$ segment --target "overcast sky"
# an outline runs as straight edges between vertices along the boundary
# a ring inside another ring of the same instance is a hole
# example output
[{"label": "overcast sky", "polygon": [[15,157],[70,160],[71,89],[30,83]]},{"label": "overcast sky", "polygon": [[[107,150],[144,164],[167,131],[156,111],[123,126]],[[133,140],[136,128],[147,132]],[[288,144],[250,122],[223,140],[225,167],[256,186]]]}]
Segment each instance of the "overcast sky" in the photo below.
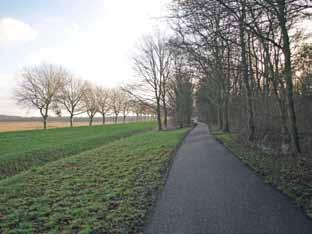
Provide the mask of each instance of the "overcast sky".
[{"label": "overcast sky", "polygon": [[34,112],[23,109],[15,104],[13,97],[13,92],[18,73],[22,67],[44,62],[60,64],[84,79],[90,80],[97,84],[101,84],[110,87],[119,85],[133,79],[132,65],[130,57],[136,42],[144,35],[162,26],[164,22],[154,19],[166,15],[166,6],[167,0],[38,0],[0,0],[0,6],[1,12],[0,23],[0,114],[13,115],[33,115]]}]

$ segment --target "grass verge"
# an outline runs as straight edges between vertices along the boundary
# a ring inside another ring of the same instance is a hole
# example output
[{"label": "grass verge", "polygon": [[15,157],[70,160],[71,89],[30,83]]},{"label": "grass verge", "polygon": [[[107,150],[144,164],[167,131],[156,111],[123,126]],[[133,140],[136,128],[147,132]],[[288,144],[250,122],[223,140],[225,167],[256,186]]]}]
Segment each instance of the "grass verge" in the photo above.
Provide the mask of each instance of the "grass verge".
[{"label": "grass verge", "polygon": [[291,156],[266,153],[258,149],[239,143],[235,136],[229,133],[217,132],[213,132],[213,135],[239,158],[245,163],[252,168],[259,174],[263,176],[266,182],[271,184],[284,193],[296,201],[298,205],[304,208],[308,216],[312,218],[312,175],[311,170],[312,166],[311,161],[306,160],[304,157],[299,158],[295,158]]},{"label": "grass verge", "polygon": [[119,140],[98,148],[37,167],[1,181],[0,186],[0,233],[107,233],[111,234],[138,233],[146,215],[147,210],[151,205],[157,191],[164,182],[164,173],[168,166],[171,157],[171,153],[186,134],[187,129],[161,132],[150,132],[133,136]]},{"label": "grass verge", "polygon": [[142,122],[138,123],[134,123],[102,126],[85,127],[65,128],[45,130],[24,131],[14,132],[0,133],[0,179],[18,174],[20,172],[28,169],[31,167],[41,165],[55,160],[82,152],[111,142],[118,139],[153,129],[155,126],[155,122]]}]

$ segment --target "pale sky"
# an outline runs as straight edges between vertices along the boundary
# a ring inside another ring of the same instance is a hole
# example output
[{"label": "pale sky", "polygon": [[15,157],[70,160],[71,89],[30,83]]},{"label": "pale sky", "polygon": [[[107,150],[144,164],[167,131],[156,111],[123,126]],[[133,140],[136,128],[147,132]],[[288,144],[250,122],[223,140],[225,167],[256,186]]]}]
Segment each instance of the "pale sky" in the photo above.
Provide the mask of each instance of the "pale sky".
[{"label": "pale sky", "polygon": [[81,78],[92,81],[96,84],[113,87],[134,79],[131,60],[131,55],[137,42],[142,36],[159,28],[163,29],[165,22],[158,18],[166,15],[166,5],[169,0],[0,0],[0,6],[1,12],[0,21],[0,114],[11,115],[34,115],[34,112],[16,105],[13,95],[18,74],[22,67],[37,64],[44,62],[62,65]]}]

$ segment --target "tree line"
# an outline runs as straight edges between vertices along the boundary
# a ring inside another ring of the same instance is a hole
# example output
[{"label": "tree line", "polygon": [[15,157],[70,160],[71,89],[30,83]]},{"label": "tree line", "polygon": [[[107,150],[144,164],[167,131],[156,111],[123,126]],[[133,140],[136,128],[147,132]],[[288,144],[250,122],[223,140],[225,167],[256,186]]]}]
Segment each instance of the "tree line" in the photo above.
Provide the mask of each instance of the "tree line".
[{"label": "tree line", "polygon": [[125,123],[127,117],[130,113],[135,114],[137,119],[141,116],[153,115],[151,108],[143,103],[139,102],[134,99],[127,93],[120,88],[107,88],[95,85],[89,82],[79,78],[74,75],[61,66],[50,64],[42,64],[36,66],[24,68],[21,72],[19,83],[16,89],[15,96],[19,104],[32,108],[35,108],[39,111],[43,121],[43,128],[46,129],[49,115],[51,111],[60,117],[64,111],[69,116],[70,126],[73,127],[74,123],[74,117],[83,114],[87,114],[90,127],[93,123],[94,117],[98,112],[102,117],[102,124],[105,124],[107,115],[113,115],[116,124],[120,115]]},{"label": "tree line", "polygon": [[169,18],[176,37],[175,44],[187,57],[187,64],[195,69],[196,78],[196,105],[202,119],[213,125],[218,125],[222,131],[234,131],[243,139],[252,144],[269,144],[276,143],[275,147],[299,155],[302,151],[303,143],[307,138],[312,139],[311,135],[302,135],[306,129],[312,130],[312,125],[304,119],[311,113],[312,69],[312,45],[305,40],[307,36],[299,27],[302,22],[311,16],[311,2],[307,0],[203,0],[196,1],[179,0],[173,0],[171,6],[171,13]]}]

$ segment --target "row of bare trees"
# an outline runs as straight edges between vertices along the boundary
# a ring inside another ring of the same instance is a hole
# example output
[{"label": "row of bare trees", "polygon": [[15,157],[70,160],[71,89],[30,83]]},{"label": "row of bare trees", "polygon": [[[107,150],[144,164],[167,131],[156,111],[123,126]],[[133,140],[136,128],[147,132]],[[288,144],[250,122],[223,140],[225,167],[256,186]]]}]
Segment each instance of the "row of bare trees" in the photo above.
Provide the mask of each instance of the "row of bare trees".
[{"label": "row of bare trees", "polygon": [[55,112],[60,117],[63,111],[69,116],[70,126],[73,126],[74,116],[85,114],[89,117],[89,126],[93,124],[94,117],[98,112],[102,117],[102,123],[105,124],[107,115],[113,115],[115,124],[121,115],[124,123],[130,113],[136,114],[137,118],[141,115],[151,115],[153,114],[149,107],[138,102],[129,96],[129,94],[120,88],[109,89],[104,87],[94,85],[86,81],[76,77],[61,66],[45,64],[22,69],[20,82],[17,87],[15,96],[19,104],[38,109],[42,117],[44,130],[46,129],[49,115],[51,111]]},{"label": "row of bare trees", "polygon": [[217,121],[221,130],[239,130],[248,142],[253,143],[270,139],[274,131],[280,133],[281,144],[296,154],[301,154],[301,148],[296,109],[296,98],[307,94],[312,91],[311,52],[312,45],[304,44],[304,34],[298,27],[311,13],[311,2],[307,0],[204,0],[197,1],[179,0],[173,0],[171,8],[172,12],[170,19],[177,36],[177,44],[188,58],[188,63],[194,67],[198,78],[197,87],[197,101],[198,109],[202,115],[213,121]]}]

